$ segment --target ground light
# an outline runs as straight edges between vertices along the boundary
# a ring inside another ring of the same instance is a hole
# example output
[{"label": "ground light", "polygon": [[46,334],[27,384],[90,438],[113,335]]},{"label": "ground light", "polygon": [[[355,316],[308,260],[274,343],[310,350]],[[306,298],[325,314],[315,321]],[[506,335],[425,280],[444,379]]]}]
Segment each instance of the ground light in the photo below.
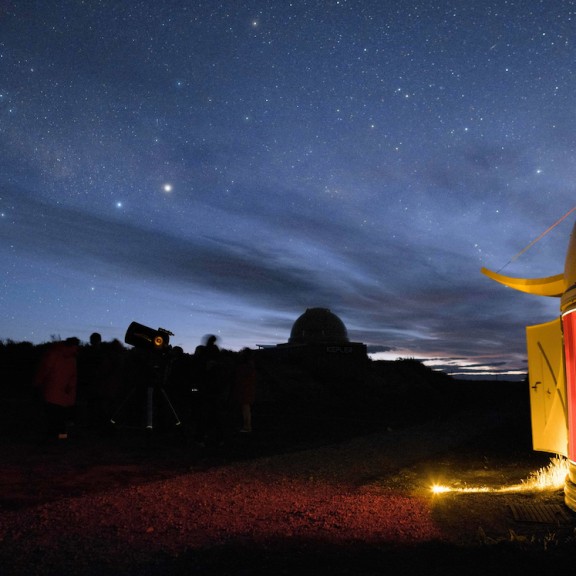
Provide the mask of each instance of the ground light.
[{"label": "ground light", "polygon": [[469,486],[465,487],[451,486],[447,484],[433,484],[430,488],[433,494],[454,493],[495,493],[550,490],[563,488],[569,468],[569,460],[560,456],[552,457],[549,465],[538,470],[532,473],[527,480],[523,480],[520,484],[496,487],[478,486]]}]

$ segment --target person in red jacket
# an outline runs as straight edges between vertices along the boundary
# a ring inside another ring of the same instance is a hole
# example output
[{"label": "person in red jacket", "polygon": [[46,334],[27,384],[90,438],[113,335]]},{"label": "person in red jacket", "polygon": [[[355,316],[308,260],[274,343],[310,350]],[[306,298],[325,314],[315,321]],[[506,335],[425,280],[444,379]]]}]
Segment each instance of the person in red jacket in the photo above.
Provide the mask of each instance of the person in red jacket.
[{"label": "person in red jacket", "polygon": [[35,379],[35,386],[40,390],[46,409],[46,426],[49,437],[64,439],[68,438],[67,424],[71,416],[71,412],[76,402],[77,382],[77,365],[76,360],[80,341],[76,338],[69,338],[62,342],[54,342],[45,353],[38,368]]}]

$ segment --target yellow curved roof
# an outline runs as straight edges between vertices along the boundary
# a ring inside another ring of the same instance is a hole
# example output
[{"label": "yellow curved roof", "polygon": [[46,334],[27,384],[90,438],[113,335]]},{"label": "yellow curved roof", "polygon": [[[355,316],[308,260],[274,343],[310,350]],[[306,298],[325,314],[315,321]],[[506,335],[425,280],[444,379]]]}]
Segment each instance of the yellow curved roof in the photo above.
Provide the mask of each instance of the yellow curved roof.
[{"label": "yellow curved roof", "polygon": [[560,297],[565,291],[567,287],[564,274],[557,275],[543,278],[530,279],[516,278],[510,277],[482,268],[481,272],[490,278],[504,285],[519,291],[535,295],[555,297]]}]

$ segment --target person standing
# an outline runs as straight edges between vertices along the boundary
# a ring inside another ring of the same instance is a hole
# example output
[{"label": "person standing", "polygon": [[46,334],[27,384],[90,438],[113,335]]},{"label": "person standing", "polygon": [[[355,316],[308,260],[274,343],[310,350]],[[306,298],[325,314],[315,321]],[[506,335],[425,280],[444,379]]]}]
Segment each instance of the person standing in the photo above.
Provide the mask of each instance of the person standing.
[{"label": "person standing", "polygon": [[221,404],[223,384],[222,380],[221,353],[216,343],[218,338],[213,335],[206,335],[202,344],[196,347],[194,355],[194,363],[195,367],[194,382],[198,389],[199,397],[199,409],[197,426],[195,436],[197,442],[204,445],[217,446],[223,442],[223,434],[221,418]]},{"label": "person standing", "polygon": [[77,357],[79,346],[79,340],[74,337],[67,339],[63,342],[56,342],[50,345],[42,359],[35,376],[35,386],[40,390],[45,407],[46,421],[46,431],[49,438],[64,440],[68,438],[68,424],[72,415],[72,410],[76,403],[77,383]]},{"label": "person standing", "polygon": [[244,348],[239,353],[234,376],[234,398],[241,411],[243,425],[240,431],[242,433],[252,433],[252,412],[251,407],[255,399],[256,380],[257,375],[252,350],[248,348]]}]

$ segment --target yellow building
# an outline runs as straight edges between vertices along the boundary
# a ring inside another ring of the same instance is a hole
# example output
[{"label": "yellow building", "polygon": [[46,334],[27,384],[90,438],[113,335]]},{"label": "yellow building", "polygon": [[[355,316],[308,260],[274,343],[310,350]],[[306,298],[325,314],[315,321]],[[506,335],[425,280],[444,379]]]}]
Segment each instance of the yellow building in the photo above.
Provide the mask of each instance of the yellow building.
[{"label": "yellow building", "polygon": [[565,485],[565,502],[571,509],[576,510],[576,227],[575,223],[569,242],[563,273],[550,277],[533,279],[511,278],[483,268],[482,272],[492,279],[513,289],[535,295],[560,298],[560,316],[547,323],[526,327],[528,360],[533,449],[566,456],[569,461],[569,471]]}]

